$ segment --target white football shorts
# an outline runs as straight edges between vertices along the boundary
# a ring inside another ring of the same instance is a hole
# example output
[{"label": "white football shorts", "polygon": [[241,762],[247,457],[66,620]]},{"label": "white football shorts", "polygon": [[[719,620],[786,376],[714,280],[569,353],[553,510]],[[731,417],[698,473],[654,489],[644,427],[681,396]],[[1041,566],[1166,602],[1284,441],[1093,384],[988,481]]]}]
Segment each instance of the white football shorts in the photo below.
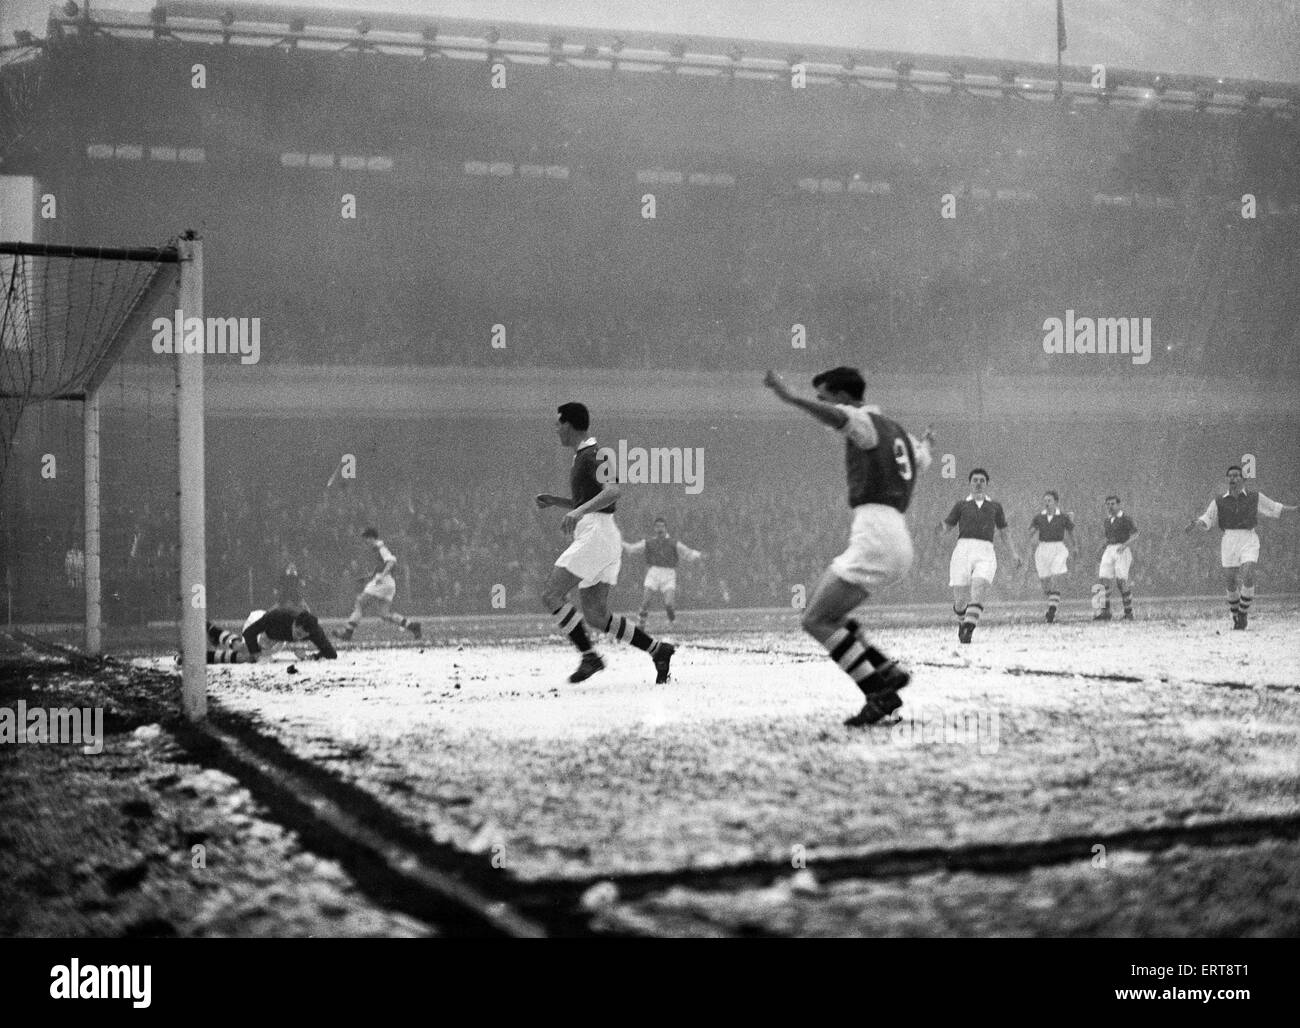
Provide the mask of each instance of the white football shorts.
[{"label": "white football shorts", "polygon": [[1064,575],[1068,573],[1068,548],[1063,541],[1039,542],[1035,552],[1035,561],[1038,577],[1043,578],[1059,575]]},{"label": "white football shorts", "polygon": [[1132,563],[1132,553],[1131,549],[1120,550],[1120,544],[1108,544],[1105,549],[1102,556],[1099,568],[1098,577],[1105,579],[1113,578],[1122,579],[1128,579]]},{"label": "white football shorts", "polygon": [[651,591],[662,592],[671,590],[675,591],[677,586],[677,573],[675,568],[656,566],[650,566],[647,571],[644,582],[644,588]]},{"label": "white football shorts", "polygon": [[364,595],[372,597],[378,600],[391,602],[394,598],[396,593],[396,582],[391,574],[373,576],[363,589]]},{"label": "white football shorts", "polygon": [[854,507],[848,548],[831,562],[830,570],[845,582],[867,589],[888,585],[901,580],[911,567],[914,557],[913,546],[904,515],[893,507],[879,504],[865,504]]},{"label": "white football shorts", "polygon": [[991,541],[967,538],[957,540],[950,562],[950,586],[968,586],[974,578],[990,583],[994,580],[997,567],[997,561],[994,545]]},{"label": "white football shorts", "polygon": [[607,512],[583,514],[576,526],[572,542],[555,562],[555,566],[563,568],[579,578],[579,588],[586,588],[603,583],[613,585],[617,583],[622,557],[622,537],[612,514]]},{"label": "white football shorts", "polygon": [[1258,561],[1260,548],[1259,537],[1254,529],[1229,529],[1224,531],[1221,543],[1221,563],[1224,568],[1236,568],[1245,563]]}]

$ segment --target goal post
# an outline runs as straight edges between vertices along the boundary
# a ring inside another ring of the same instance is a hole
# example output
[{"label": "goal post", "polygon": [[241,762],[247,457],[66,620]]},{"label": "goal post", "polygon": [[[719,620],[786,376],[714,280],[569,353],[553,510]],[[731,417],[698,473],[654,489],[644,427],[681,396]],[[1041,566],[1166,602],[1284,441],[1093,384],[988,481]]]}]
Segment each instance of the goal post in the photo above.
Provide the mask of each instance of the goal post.
[{"label": "goal post", "polygon": [[[149,511],[115,532],[115,539],[128,537],[133,574],[149,562],[148,545],[160,563],[174,559],[175,604],[168,619],[176,625],[182,664],[182,707],[187,717],[198,720],[206,715],[206,573],[205,546],[203,345],[187,353],[178,341],[174,353],[156,354],[150,344],[153,319],[181,314],[187,324],[203,317],[202,241],[188,232],[168,246],[129,249],[0,242],[0,485],[8,486],[20,476],[36,477],[30,467],[11,468],[11,457],[24,420],[33,421],[42,409],[69,403],[80,408],[81,511],[80,556],[69,548],[69,578],[78,578],[84,590],[82,644],[87,654],[105,653],[104,540],[106,461],[103,434],[107,392],[119,417],[141,417],[141,411],[167,410],[158,433],[170,436],[176,475],[170,492],[175,501],[174,541],[157,537],[173,531],[171,512]],[[59,534],[33,525],[7,548],[6,580],[31,546],[58,549]],[[49,591],[40,571],[17,576],[27,594]],[[130,453],[113,455],[122,468],[131,468],[149,457]],[[130,501],[134,478],[117,483]],[[155,385],[168,395],[160,406],[154,393]],[[39,437],[41,448],[49,445],[50,431]],[[53,553],[45,555],[45,578],[52,563]],[[32,610],[46,609],[26,595]],[[140,475],[161,477],[148,467]]]}]

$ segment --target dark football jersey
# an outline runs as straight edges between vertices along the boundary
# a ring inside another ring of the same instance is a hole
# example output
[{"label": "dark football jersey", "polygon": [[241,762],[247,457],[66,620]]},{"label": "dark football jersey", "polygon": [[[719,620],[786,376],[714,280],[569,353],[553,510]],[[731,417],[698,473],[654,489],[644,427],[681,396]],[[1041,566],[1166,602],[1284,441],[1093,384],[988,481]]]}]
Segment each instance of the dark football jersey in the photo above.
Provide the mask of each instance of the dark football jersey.
[{"label": "dark football jersey", "polygon": [[1045,512],[1039,512],[1032,521],[1031,527],[1037,531],[1040,542],[1059,542],[1064,541],[1065,533],[1074,529],[1073,523],[1068,515],[1059,513],[1050,516]]},{"label": "dark football jersey", "polygon": [[1105,524],[1105,537],[1108,545],[1126,543],[1137,531],[1134,523],[1122,510],[1117,516],[1107,518]]},{"label": "dark football jersey", "polygon": [[[614,477],[607,474],[607,482],[600,481],[600,468],[608,462],[598,454],[598,448],[594,443],[576,451],[571,472],[571,495],[575,507],[580,506],[599,494],[608,483],[614,481]],[[616,503],[612,501],[599,512],[615,513]]]},{"label": "dark football jersey", "polygon": [[1256,527],[1258,518],[1259,493],[1247,490],[1239,495],[1226,494],[1215,499],[1219,529],[1252,529]]},{"label": "dark football jersey", "polygon": [[[260,652],[257,636],[265,634],[269,639],[279,642],[295,642],[294,628],[295,612],[284,608],[273,608],[244,630],[244,640],[249,652],[255,655]],[[310,626],[305,633],[307,638],[315,645],[322,656],[332,659],[338,654],[316,620],[312,618],[309,622]]]},{"label": "dark football jersey", "polygon": [[996,529],[1005,529],[1007,524],[1003,510],[999,503],[986,498],[981,504],[972,499],[968,498],[957,503],[944,520],[945,524],[958,526],[958,539],[976,539],[993,542]]},{"label": "dark football jersey", "polygon": [[645,539],[645,553],[647,564],[651,566],[674,568],[678,566],[679,558],[677,547],[677,541],[670,536],[662,539],[656,536]]},{"label": "dark football jersey", "polygon": [[845,454],[849,506],[855,507],[865,504],[887,505],[905,513],[909,505],[917,473],[916,457],[907,432],[893,421],[873,412],[868,413],[877,434],[878,443],[869,450],[846,438]]}]

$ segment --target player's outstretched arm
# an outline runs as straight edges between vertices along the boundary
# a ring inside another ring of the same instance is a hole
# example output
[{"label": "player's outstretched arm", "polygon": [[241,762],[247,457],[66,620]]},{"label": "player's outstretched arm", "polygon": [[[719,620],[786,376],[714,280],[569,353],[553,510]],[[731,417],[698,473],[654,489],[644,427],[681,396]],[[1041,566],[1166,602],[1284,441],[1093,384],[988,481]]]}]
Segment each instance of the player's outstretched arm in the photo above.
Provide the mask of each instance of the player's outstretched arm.
[{"label": "player's outstretched arm", "polygon": [[257,640],[260,634],[266,631],[270,623],[270,612],[267,613],[244,629],[243,637],[250,662],[255,662],[261,652]]},{"label": "player's outstretched arm", "polygon": [[1198,527],[1207,532],[1217,525],[1217,504],[1212,500],[1207,507],[1204,513],[1198,518],[1193,519],[1184,528],[1184,533],[1190,533],[1194,528]]},{"label": "player's outstretched arm", "polygon": [[536,505],[539,509],[543,509],[553,506],[561,507],[567,509],[572,509],[574,505],[572,499],[548,494],[538,494],[535,498]]},{"label": "player's outstretched arm", "polygon": [[630,544],[625,541],[621,544],[624,552],[630,555],[636,555],[645,551],[645,539],[634,543]]},{"label": "player's outstretched arm", "polygon": [[822,424],[836,430],[843,428],[847,421],[847,416],[835,406],[797,396],[786,385],[779,375],[772,369],[765,374],[764,385],[770,389],[783,401],[806,411]]},{"label": "player's outstretched arm", "polygon": [[1258,510],[1261,515],[1279,519],[1282,513],[1299,509],[1295,506],[1287,505],[1271,499],[1260,492],[1258,502]]},{"label": "player's outstretched arm", "polygon": [[693,550],[680,541],[677,542],[677,551],[680,557],[689,562],[698,562],[703,556],[702,551]]}]

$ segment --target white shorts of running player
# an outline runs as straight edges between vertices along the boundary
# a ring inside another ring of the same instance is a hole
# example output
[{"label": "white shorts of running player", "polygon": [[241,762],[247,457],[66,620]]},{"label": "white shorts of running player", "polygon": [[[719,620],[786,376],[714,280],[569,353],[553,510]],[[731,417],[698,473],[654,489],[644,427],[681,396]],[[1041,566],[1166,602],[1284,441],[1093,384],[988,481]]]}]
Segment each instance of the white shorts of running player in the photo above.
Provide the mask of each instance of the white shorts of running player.
[{"label": "white shorts of running player", "polygon": [[1120,550],[1120,544],[1108,544],[1103,552],[1099,568],[1098,577],[1104,579],[1128,579],[1133,558],[1131,549]]},{"label": "white shorts of running player", "polygon": [[1221,563],[1224,568],[1238,568],[1244,563],[1258,562],[1260,547],[1260,541],[1254,529],[1230,529],[1224,531],[1221,543]]},{"label": "white shorts of running player", "polygon": [[1068,548],[1063,541],[1048,541],[1039,543],[1035,551],[1035,561],[1038,578],[1046,578],[1059,575],[1064,575],[1068,573]]},{"label": "white shorts of running player", "polygon": [[854,507],[848,548],[831,562],[830,570],[843,581],[867,590],[899,581],[908,572],[913,562],[913,546],[904,516],[893,507],[877,504],[865,504]]},{"label": "white shorts of running player", "polygon": [[372,577],[363,590],[363,595],[385,602],[390,602],[395,598],[396,590],[396,584],[392,574],[381,574]]},{"label": "white shorts of running player", "polygon": [[992,541],[966,538],[958,540],[950,560],[949,584],[954,587],[971,585],[972,580],[977,579],[991,583],[994,579],[997,567],[996,553]]},{"label": "white shorts of running player", "polygon": [[644,589],[660,593],[677,590],[677,576],[675,568],[655,566],[650,566],[647,571],[644,582]]},{"label": "white shorts of running player", "polygon": [[603,512],[583,514],[576,526],[572,542],[555,562],[555,566],[562,568],[579,578],[579,588],[587,588],[599,584],[616,585],[622,557],[622,537],[612,514]]}]

